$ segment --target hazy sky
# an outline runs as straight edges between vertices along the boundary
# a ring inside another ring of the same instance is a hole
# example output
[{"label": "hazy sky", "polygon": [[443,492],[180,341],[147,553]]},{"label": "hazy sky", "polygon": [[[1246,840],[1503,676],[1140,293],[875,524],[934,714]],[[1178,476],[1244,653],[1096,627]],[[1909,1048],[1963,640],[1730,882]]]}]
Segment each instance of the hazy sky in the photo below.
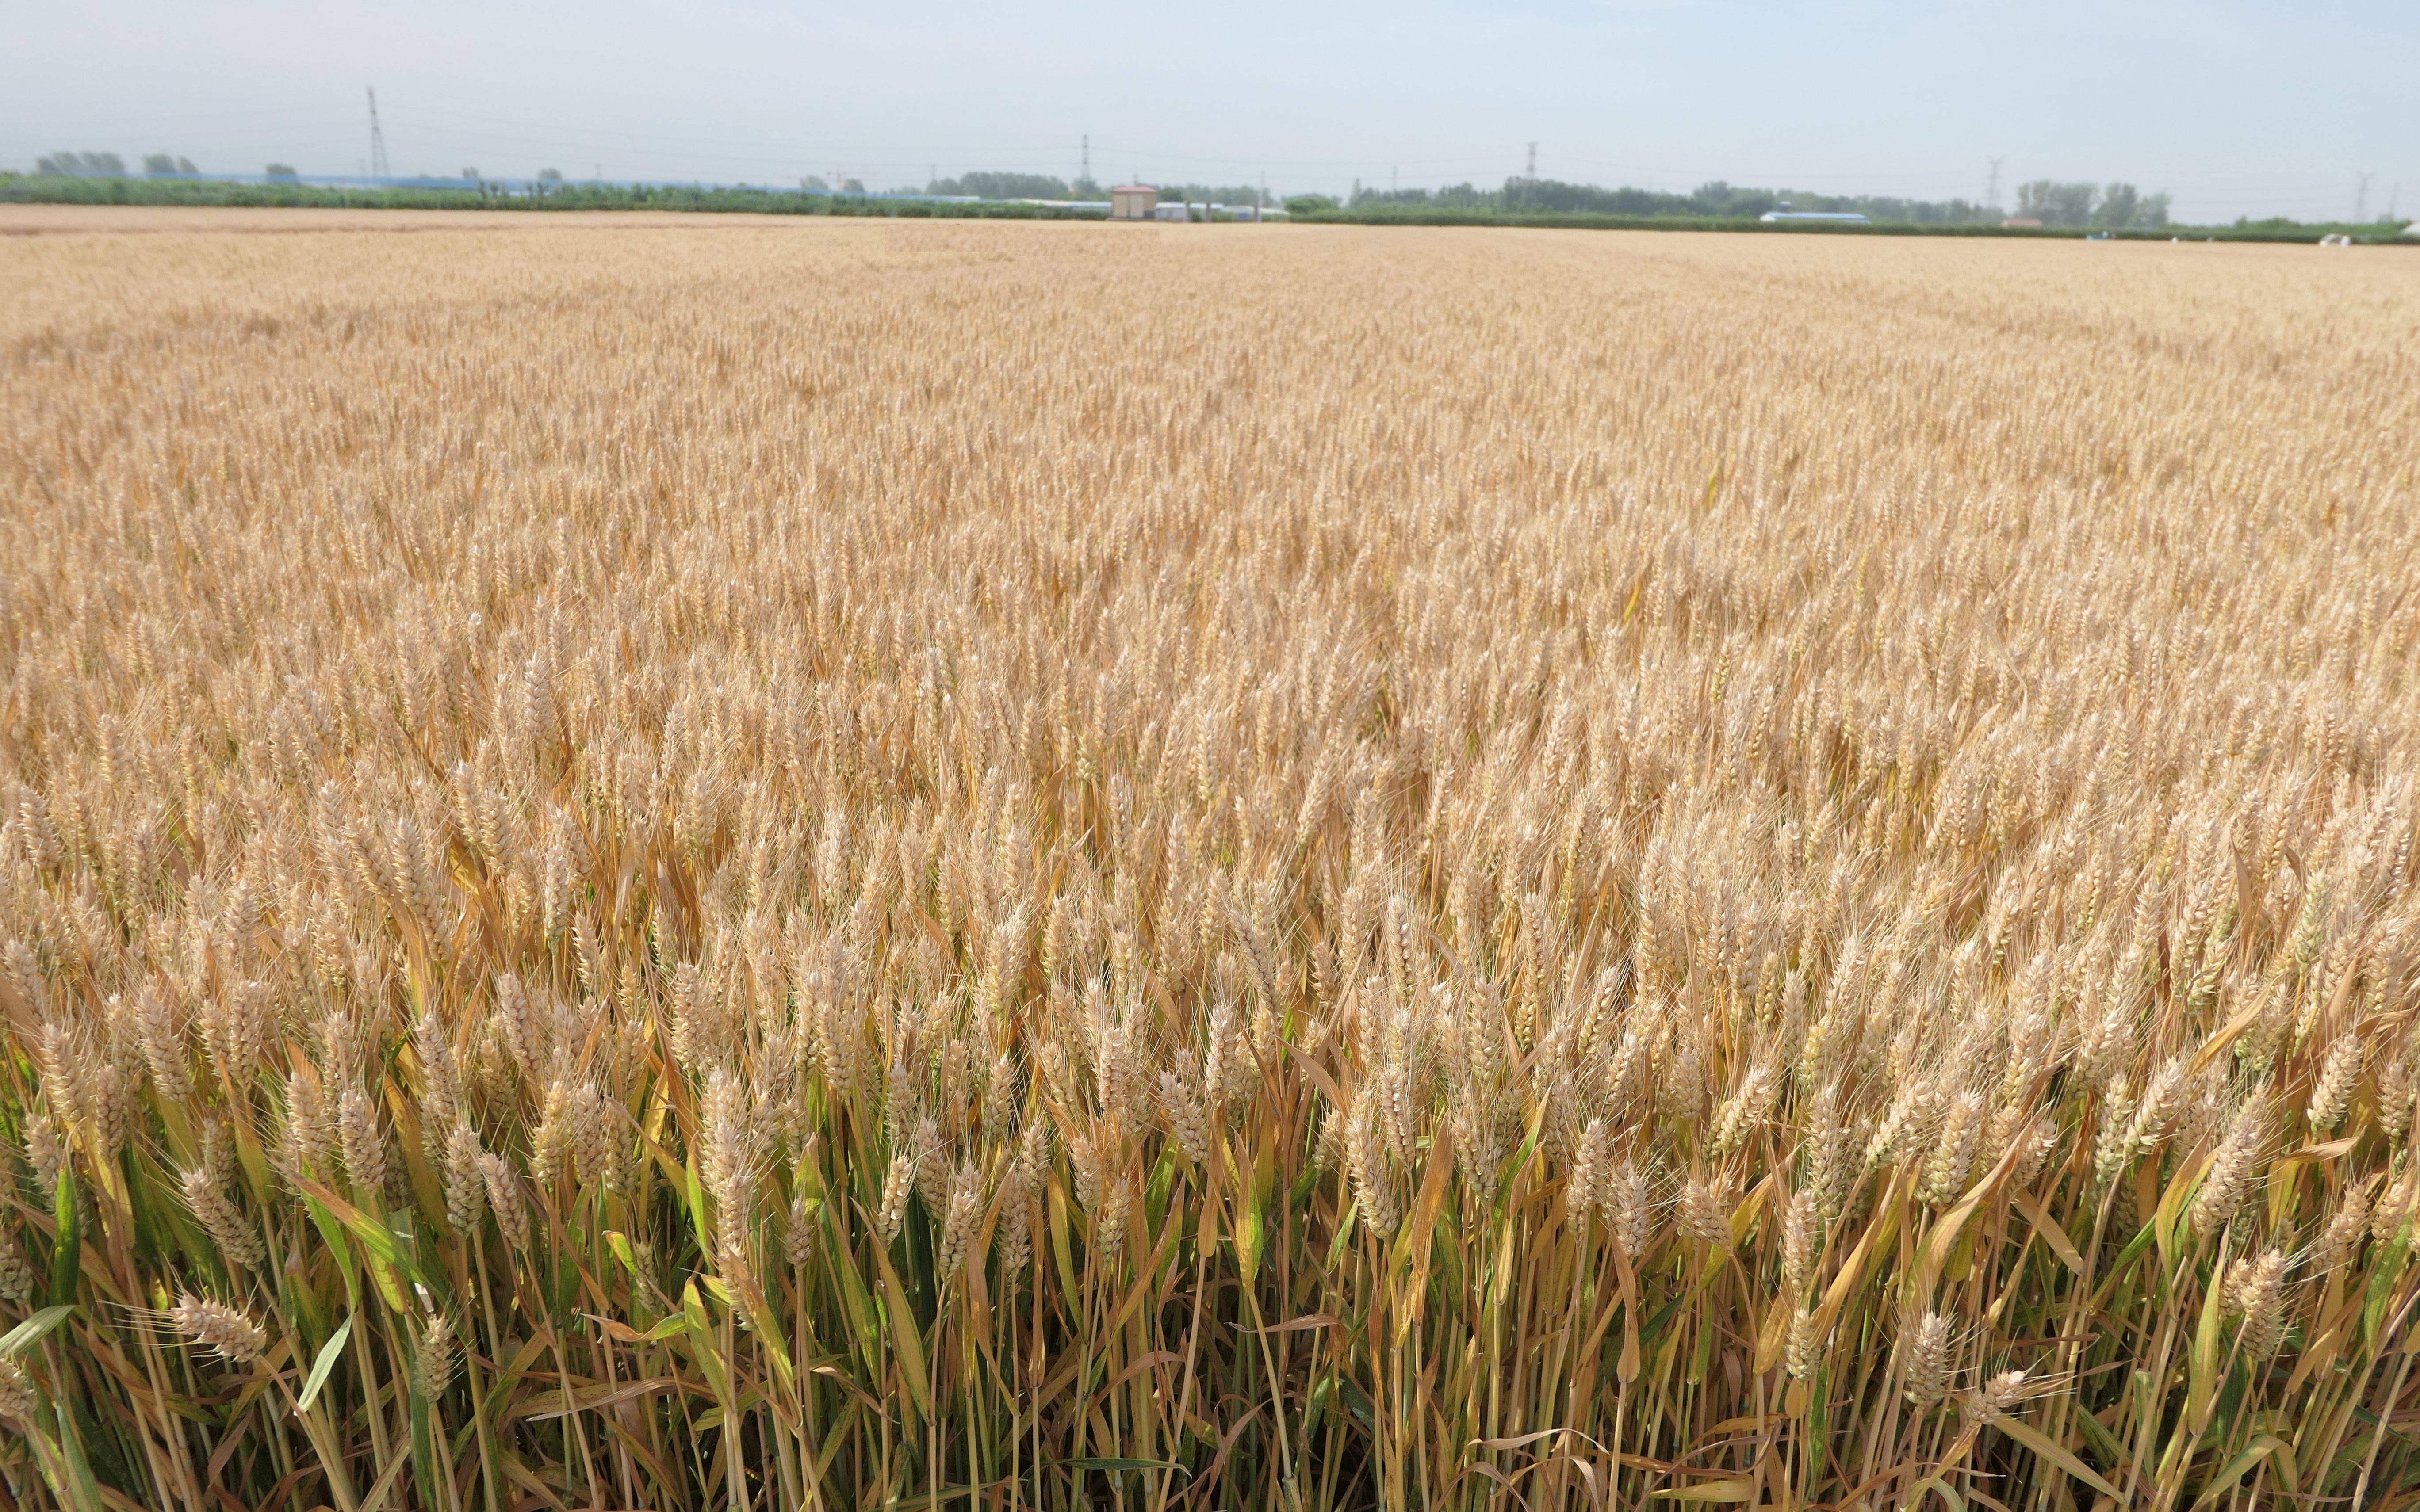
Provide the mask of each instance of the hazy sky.
[{"label": "hazy sky", "polygon": [[368,155],[364,85],[376,85],[394,171],[520,177],[552,165],[567,175],[776,182],[839,169],[883,189],[978,166],[1074,175],[1087,131],[1097,178],[1268,183],[1279,193],[1372,183],[1501,182],[1535,139],[1542,177],[1683,190],[1707,179],[1818,191],[1980,198],[1993,156],[2004,157],[2002,200],[2029,177],[2120,179],[2172,192],[2180,219],[2350,215],[2362,170],[2373,171],[2366,209],[2420,212],[2420,2],[2277,3],[2042,0],[2028,4],[1767,0],[1249,0],[1175,8],[1047,0],[1017,7],[956,0],[830,8],[709,0],[675,7],[597,0],[519,4],[72,1],[10,6],[0,111],[0,167],[60,148],[181,152],[206,169],[256,172],[272,159],[321,173],[358,172]]}]

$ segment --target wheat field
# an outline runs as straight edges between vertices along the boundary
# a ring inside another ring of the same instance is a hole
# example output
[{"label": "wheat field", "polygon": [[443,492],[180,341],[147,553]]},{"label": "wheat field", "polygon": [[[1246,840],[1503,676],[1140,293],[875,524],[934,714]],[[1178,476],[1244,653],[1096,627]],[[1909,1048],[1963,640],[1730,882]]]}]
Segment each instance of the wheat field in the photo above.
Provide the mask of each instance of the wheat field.
[{"label": "wheat field", "polygon": [[2391,251],[1590,233],[12,210],[0,234],[0,1505],[123,1509],[1597,1508],[2409,1507],[2420,1503],[2411,1134],[2420,1068],[2420,265]]}]

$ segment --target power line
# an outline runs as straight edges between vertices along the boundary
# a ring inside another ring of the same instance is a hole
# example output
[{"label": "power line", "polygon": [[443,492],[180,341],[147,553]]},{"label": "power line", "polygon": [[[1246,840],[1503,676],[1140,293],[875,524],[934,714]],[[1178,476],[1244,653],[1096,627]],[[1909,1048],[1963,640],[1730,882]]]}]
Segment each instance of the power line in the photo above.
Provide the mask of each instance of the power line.
[{"label": "power line", "polygon": [[365,86],[367,90],[370,137],[370,166],[373,177],[384,178],[392,176],[377,109],[374,86]]}]

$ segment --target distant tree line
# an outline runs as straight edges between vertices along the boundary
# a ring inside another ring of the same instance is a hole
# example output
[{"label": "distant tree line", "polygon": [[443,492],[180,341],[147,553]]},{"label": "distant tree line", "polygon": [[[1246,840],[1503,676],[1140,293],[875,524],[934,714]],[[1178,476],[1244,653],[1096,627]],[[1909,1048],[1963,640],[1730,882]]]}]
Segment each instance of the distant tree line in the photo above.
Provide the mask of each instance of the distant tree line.
[{"label": "distant tree line", "polygon": [[[35,173],[39,176],[119,177],[129,175],[125,161],[118,153],[101,151],[65,151],[38,157]],[[161,152],[144,155],[142,173],[149,177],[198,177],[200,171],[190,157]],[[272,174],[279,165],[271,164]]]},{"label": "distant tree line", "polygon": [[[1554,217],[1738,221],[1778,208],[1862,213],[1877,223],[1947,227],[1996,225],[2006,213],[2055,229],[2157,230],[2170,226],[2171,196],[2121,182],[2102,184],[2039,179],[2020,185],[2013,213],[1958,198],[1942,201],[1737,187],[1717,179],[1684,193],[1590,185],[1514,177],[1491,189],[1466,182],[1438,189],[1383,190],[1357,183],[1348,197],[1298,193],[1280,202],[1297,217],[1342,216],[1354,219],[1450,224]],[[836,186],[811,175],[794,191],[572,186],[551,168],[517,193],[468,167],[460,170],[459,192],[442,180],[418,179],[396,187],[414,204],[436,204],[427,195],[443,189],[447,205],[548,200],[598,208],[631,207],[754,208],[791,213],[895,213],[847,208],[846,197],[866,194],[863,181],[847,177]],[[177,184],[201,177],[191,158],[162,152],[142,157],[142,179],[164,180],[153,193],[93,184],[77,190],[39,191],[15,173],[0,172],[1,199],[54,198],[133,203],[299,203],[296,167],[276,162],[267,166],[269,197],[257,197],[238,185]],[[1109,193],[1097,180],[996,171],[973,171],[900,192],[995,200],[1103,200]],[[138,182],[118,153],[101,151],[64,151],[39,157],[34,178]],[[1259,201],[1259,185],[1159,185],[1162,201],[1242,205]],[[2239,219],[2236,226],[2304,240],[2304,233],[2375,228],[2276,219]],[[347,199],[341,203],[407,203],[406,199]]]},{"label": "distant tree line", "polygon": [[1087,179],[1074,183],[1047,175],[1013,172],[973,171],[953,177],[930,179],[922,192],[936,196],[960,196],[991,199],[1033,199],[1057,200],[1101,197],[1098,186]]},{"label": "distant tree line", "polygon": [[[1835,195],[1786,189],[1746,188],[1715,179],[1684,193],[1626,186],[1618,188],[1515,177],[1492,189],[1467,182],[1445,187],[1387,190],[1357,184],[1341,208],[1353,210],[1389,208],[1466,210],[1501,214],[1595,214],[1746,220],[1778,209],[1863,214],[1877,222],[1916,224],[1989,224],[2004,218],[2003,209],[1962,198],[1935,201],[1884,195]],[[2131,184],[2062,183],[2045,179],[2020,186],[2017,216],[2061,227],[2148,228],[2167,225],[2170,198],[2165,193],[2145,194]],[[1335,203],[1323,196],[1297,196],[1311,209]]]},{"label": "distant tree line", "polygon": [[2171,196],[2165,193],[2144,194],[2130,183],[2098,184],[2040,179],[2019,185],[2017,217],[2039,220],[2047,227],[2150,228],[2168,225]]},{"label": "distant tree line", "polygon": [[491,180],[422,180],[373,187],[339,187],[300,183],[290,173],[254,183],[100,175],[20,174],[0,170],[0,203],[120,204],[175,206],[458,209],[660,209],[896,218],[1102,220],[1106,211],[1016,203],[953,205],[929,201],[770,188],[588,184],[539,178],[514,186]]},{"label": "distant tree line", "polygon": [[1962,198],[1930,201],[1892,196],[1832,195],[1781,189],[1745,188],[1716,179],[1683,193],[1628,186],[1615,188],[1515,176],[1495,189],[1466,182],[1438,189],[1383,190],[1357,184],[1343,208],[1355,209],[1393,206],[1476,210],[1498,213],[1589,213],[1628,216],[1681,216],[1719,219],[1753,218],[1776,209],[1861,213],[1874,220],[1906,224],[1978,224],[1998,220],[2003,212]]},{"label": "distant tree line", "polygon": [[[902,218],[1098,220],[1105,211],[1009,202],[972,204],[769,188],[495,182],[468,168],[456,180],[426,179],[376,188],[302,185],[290,165],[273,163],[266,183],[45,169],[31,176],[0,168],[0,202],[237,207],[249,206],[474,209],[660,209]],[[1736,215],[1658,213],[1642,215],[1489,208],[1484,205],[1366,202],[1355,210],[1326,195],[1295,195],[1283,202],[1297,221],[1412,225],[1542,225],[1608,229],[1799,230],[1745,223]],[[2238,221],[2233,228],[2195,227],[2195,236],[2222,240],[2310,242],[2328,233],[2349,234],[2365,242],[2413,247],[2413,239],[2396,235],[2400,223],[2296,222],[2284,218]],[[1817,230],[1849,233],[2052,238],[2086,235],[2086,225],[2047,225],[2038,230],[2003,231],[1997,220],[1896,224],[1879,218],[1869,226],[1816,224]],[[1197,185],[1164,188],[1163,195],[1233,204],[1246,198],[1243,190]],[[2164,226],[2148,222],[2109,229],[2120,237],[2166,236]],[[1795,195],[1797,206],[1891,203]],[[2164,196],[2140,196],[2136,215],[2164,211]],[[2096,213],[2106,209],[2105,189],[2094,202]]]},{"label": "distant tree line", "polygon": [[[921,193],[936,196],[961,196],[992,199],[1030,199],[1094,201],[1107,199],[1109,191],[1094,178],[1065,180],[1045,175],[1009,172],[973,171],[952,177],[937,177],[929,180]],[[1160,200],[1235,206],[1258,203],[1262,191],[1255,185],[1215,185],[1193,183],[1156,185]],[[822,189],[822,179],[809,180],[810,189]],[[902,193],[920,193],[910,188]]]}]

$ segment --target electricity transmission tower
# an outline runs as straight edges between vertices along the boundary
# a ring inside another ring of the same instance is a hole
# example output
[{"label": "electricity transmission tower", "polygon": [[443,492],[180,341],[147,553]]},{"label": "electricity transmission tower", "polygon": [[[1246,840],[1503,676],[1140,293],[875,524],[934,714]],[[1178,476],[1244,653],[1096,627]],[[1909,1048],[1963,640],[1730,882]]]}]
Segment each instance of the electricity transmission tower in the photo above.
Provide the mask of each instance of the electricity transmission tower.
[{"label": "electricity transmission tower", "polygon": [[2001,168],[2005,160],[2004,156],[1994,156],[1989,160],[1990,169],[1986,200],[1987,208],[1999,208],[1999,187]]},{"label": "electricity transmission tower", "polygon": [[1522,194],[1522,203],[1526,206],[1531,197],[1531,190],[1536,178],[1536,156],[1537,143],[1533,140],[1528,143],[1527,158]]},{"label": "electricity transmission tower", "polygon": [[2366,219],[2367,192],[2375,171],[2362,171],[2357,176],[2357,189],[2352,217],[2353,223],[2358,224]]},{"label": "electricity transmission tower", "polygon": [[390,177],[391,173],[376,104],[374,86],[367,86],[371,154],[369,165],[371,177],[382,179]]},{"label": "electricity transmission tower", "polygon": [[1092,177],[1090,170],[1089,143],[1089,133],[1084,133],[1081,138],[1081,148],[1079,177],[1079,182],[1091,182]]}]

